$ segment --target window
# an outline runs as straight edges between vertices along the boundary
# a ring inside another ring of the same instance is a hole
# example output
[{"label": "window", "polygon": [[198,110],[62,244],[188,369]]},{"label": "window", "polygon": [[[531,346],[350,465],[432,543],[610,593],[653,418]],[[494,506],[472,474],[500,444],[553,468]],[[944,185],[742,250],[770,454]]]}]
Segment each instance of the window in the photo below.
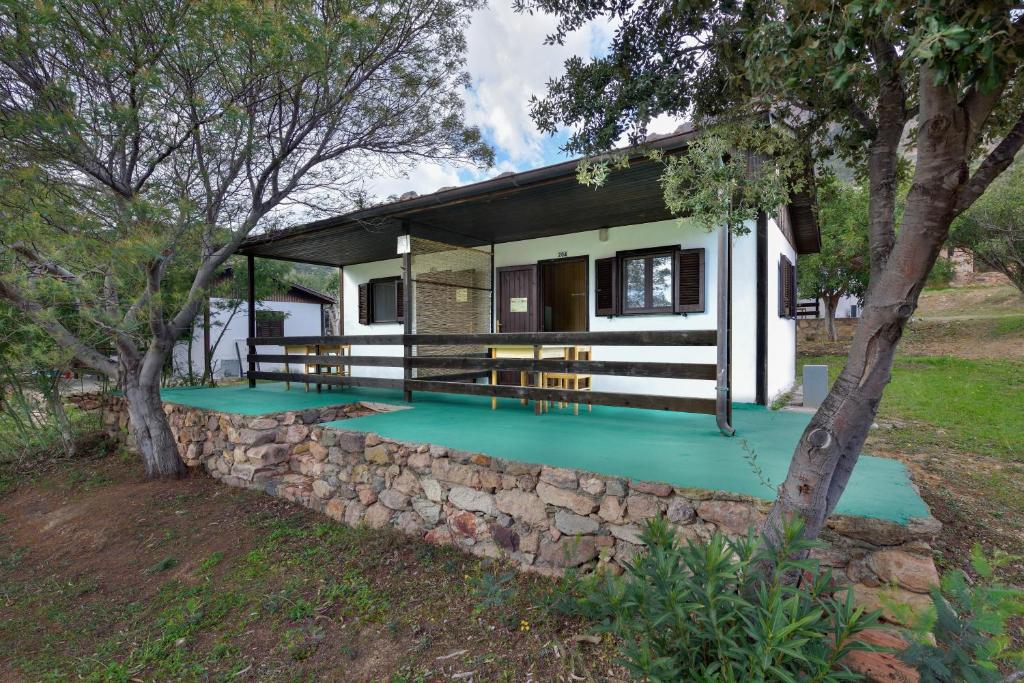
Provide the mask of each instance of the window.
[{"label": "window", "polygon": [[389,323],[399,323],[404,321],[404,287],[401,278],[397,277],[372,279],[367,283],[359,285],[359,297],[358,304],[360,324]]},{"label": "window", "polygon": [[595,260],[596,289],[595,296],[595,314],[601,316],[629,314],[686,313],[704,311],[704,249],[679,249],[674,246],[640,251],[621,252],[615,257]]},{"label": "window", "polygon": [[624,313],[657,312],[670,312],[672,308],[672,292],[673,270],[671,253],[661,253],[626,257],[622,259],[623,280],[623,293],[622,297]]},{"label": "window", "polygon": [[779,262],[779,281],[778,285],[779,297],[779,317],[792,318],[797,318],[796,277],[796,268],[788,258],[782,255]]},{"label": "window", "polygon": [[284,325],[285,313],[278,311],[256,311],[255,316],[256,337],[284,337]]}]

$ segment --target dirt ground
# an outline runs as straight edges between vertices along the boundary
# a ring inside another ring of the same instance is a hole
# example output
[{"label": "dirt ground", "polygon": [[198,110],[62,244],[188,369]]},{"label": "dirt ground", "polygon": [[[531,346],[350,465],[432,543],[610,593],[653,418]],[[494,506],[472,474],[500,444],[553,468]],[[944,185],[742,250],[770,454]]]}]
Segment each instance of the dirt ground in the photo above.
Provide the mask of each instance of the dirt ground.
[{"label": "dirt ground", "polygon": [[[899,347],[901,354],[934,356],[947,355],[971,359],[987,359],[1024,358],[1024,297],[1003,276],[991,273],[982,273],[968,282],[941,289],[926,290],[920,295],[919,305],[905,331]],[[827,342],[822,331],[821,339],[802,344],[799,353],[806,355],[846,355],[849,338],[842,338],[837,342]],[[852,329],[841,328],[841,334],[852,334]]]},{"label": "dirt ground", "polygon": [[73,465],[0,497],[0,641],[0,680],[148,680],[543,681],[604,680],[622,675],[610,662],[611,645],[573,639],[586,628],[551,607],[561,589],[553,580],[516,574],[450,548],[438,548],[394,533],[351,530],[289,503],[263,495],[230,489],[201,474],[180,482],[145,482],[121,455]]}]

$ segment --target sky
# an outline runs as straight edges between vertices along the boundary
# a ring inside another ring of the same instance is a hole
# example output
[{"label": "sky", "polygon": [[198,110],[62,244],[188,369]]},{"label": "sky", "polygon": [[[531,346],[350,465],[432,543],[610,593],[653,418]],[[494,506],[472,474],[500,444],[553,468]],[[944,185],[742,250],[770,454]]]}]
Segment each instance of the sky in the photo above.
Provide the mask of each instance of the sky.
[{"label": "sky", "polygon": [[[461,185],[486,179],[507,171],[523,171],[572,158],[559,150],[567,136],[565,132],[552,136],[538,132],[530,116],[529,101],[531,95],[544,96],[548,79],[562,74],[564,59],[573,54],[592,56],[604,53],[612,38],[614,26],[603,20],[596,21],[568,36],[563,45],[544,45],[544,38],[554,30],[556,20],[551,16],[516,13],[507,1],[495,0],[492,4],[475,12],[467,34],[468,50],[467,68],[473,85],[465,93],[467,124],[477,126],[495,150],[495,165],[487,170],[422,163],[410,169],[405,177],[380,177],[370,181],[367,190],[380,199],[412,190],[422,194],[434,192],[442,187]],[[659,118],[650,124],[649,133],[672,132],[680,122]]]}]

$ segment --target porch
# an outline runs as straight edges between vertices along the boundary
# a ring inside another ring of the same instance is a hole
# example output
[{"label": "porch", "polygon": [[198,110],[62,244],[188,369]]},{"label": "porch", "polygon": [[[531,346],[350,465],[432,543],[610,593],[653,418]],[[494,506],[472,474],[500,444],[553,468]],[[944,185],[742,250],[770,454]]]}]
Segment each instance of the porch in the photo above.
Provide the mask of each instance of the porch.
[{"label": "porch", "polygon": [[[586,471],[630,480],[664,482],[676,488],[722,492],[769,501],[774,498],[774,489],[784,478],[794,446],[810,418],[805,414],[775,411],[751,403],[732,406],[740,432],[735,439],[722,438],[711,415],[598,405],[575,416],[571,408],[557,409],[539,415],[515,398],[498,398],[497,410],[492,410],[490,397],[436,393],[417,393],[414,403],[405,403],[401,388],[348,387],[306,392],[299,385],[286,392],[283,383],[259,382],[253,389],[243,385],[213,388],[165,389],[165,402],[221,413],[253,416],[355,404],[390,407],[368,415],[324,423],[323,427],[374,434],[387,441],[426,444],[523,463]],[[864,454],[837,509],[838,514],[884,520],[904,524],[913,518],[928,517],[928,508],[915,489],[904,466],[897,461]]]}]

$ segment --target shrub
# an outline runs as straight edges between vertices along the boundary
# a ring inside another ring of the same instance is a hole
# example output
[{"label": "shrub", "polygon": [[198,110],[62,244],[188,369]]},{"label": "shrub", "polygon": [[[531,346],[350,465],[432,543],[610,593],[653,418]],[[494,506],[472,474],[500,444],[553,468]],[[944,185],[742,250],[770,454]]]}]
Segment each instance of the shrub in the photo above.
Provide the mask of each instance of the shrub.
[{"label": "shrub", "polygon": [[[831,575],[818,573],[815,560],[792,560],[818,544],[802,538],[802,524],[788,526],[781,546],[774,550],[752,536],[733,541],[717,533],[707,543],[681,545],[666,522],[652,519],[642,536],[649,551],[628,564],[622,577],[606,574],[581,581],[576,612],[596,622],[595,630],[618,636],[621,661],[636,678],[652,681],[707,680],[724,681],[818,681],[859,680],[839,662],[848,651],[865,647],[853,641],[853,636],[875,622],[877,613],[866,614],[852,603],[851,591],[836,594],[844,598],[832,597]],[[799,586],[791,579],[795,576],[808,577]]]},{"label": "shrub", "polygon": [[995,580],[994,569],[1018,559],[1000,552],[991,559],[986,557],[977,544],[972,550],[971,563],[980,580],[970,583],[963,571],[955,570],[944,575],[940,589],[932,589],[931,596],[935,609],[920,616],[911,629],[917,640],[900,655],[902,660],[918,669],[924,683],[983,682],[1003,680],[999,665],[1024,666],[1024,651],[1013,651],[1007,625],[1009,618],[1024,615],[1024,590],[1004,585]]},{"label": "shrub", "polygon": [[954,266],[951,260],[943,257],[938,257],[926,280],[925,287],[931,289],[939,289],[948,287],[955,275],[955,271]]}]

